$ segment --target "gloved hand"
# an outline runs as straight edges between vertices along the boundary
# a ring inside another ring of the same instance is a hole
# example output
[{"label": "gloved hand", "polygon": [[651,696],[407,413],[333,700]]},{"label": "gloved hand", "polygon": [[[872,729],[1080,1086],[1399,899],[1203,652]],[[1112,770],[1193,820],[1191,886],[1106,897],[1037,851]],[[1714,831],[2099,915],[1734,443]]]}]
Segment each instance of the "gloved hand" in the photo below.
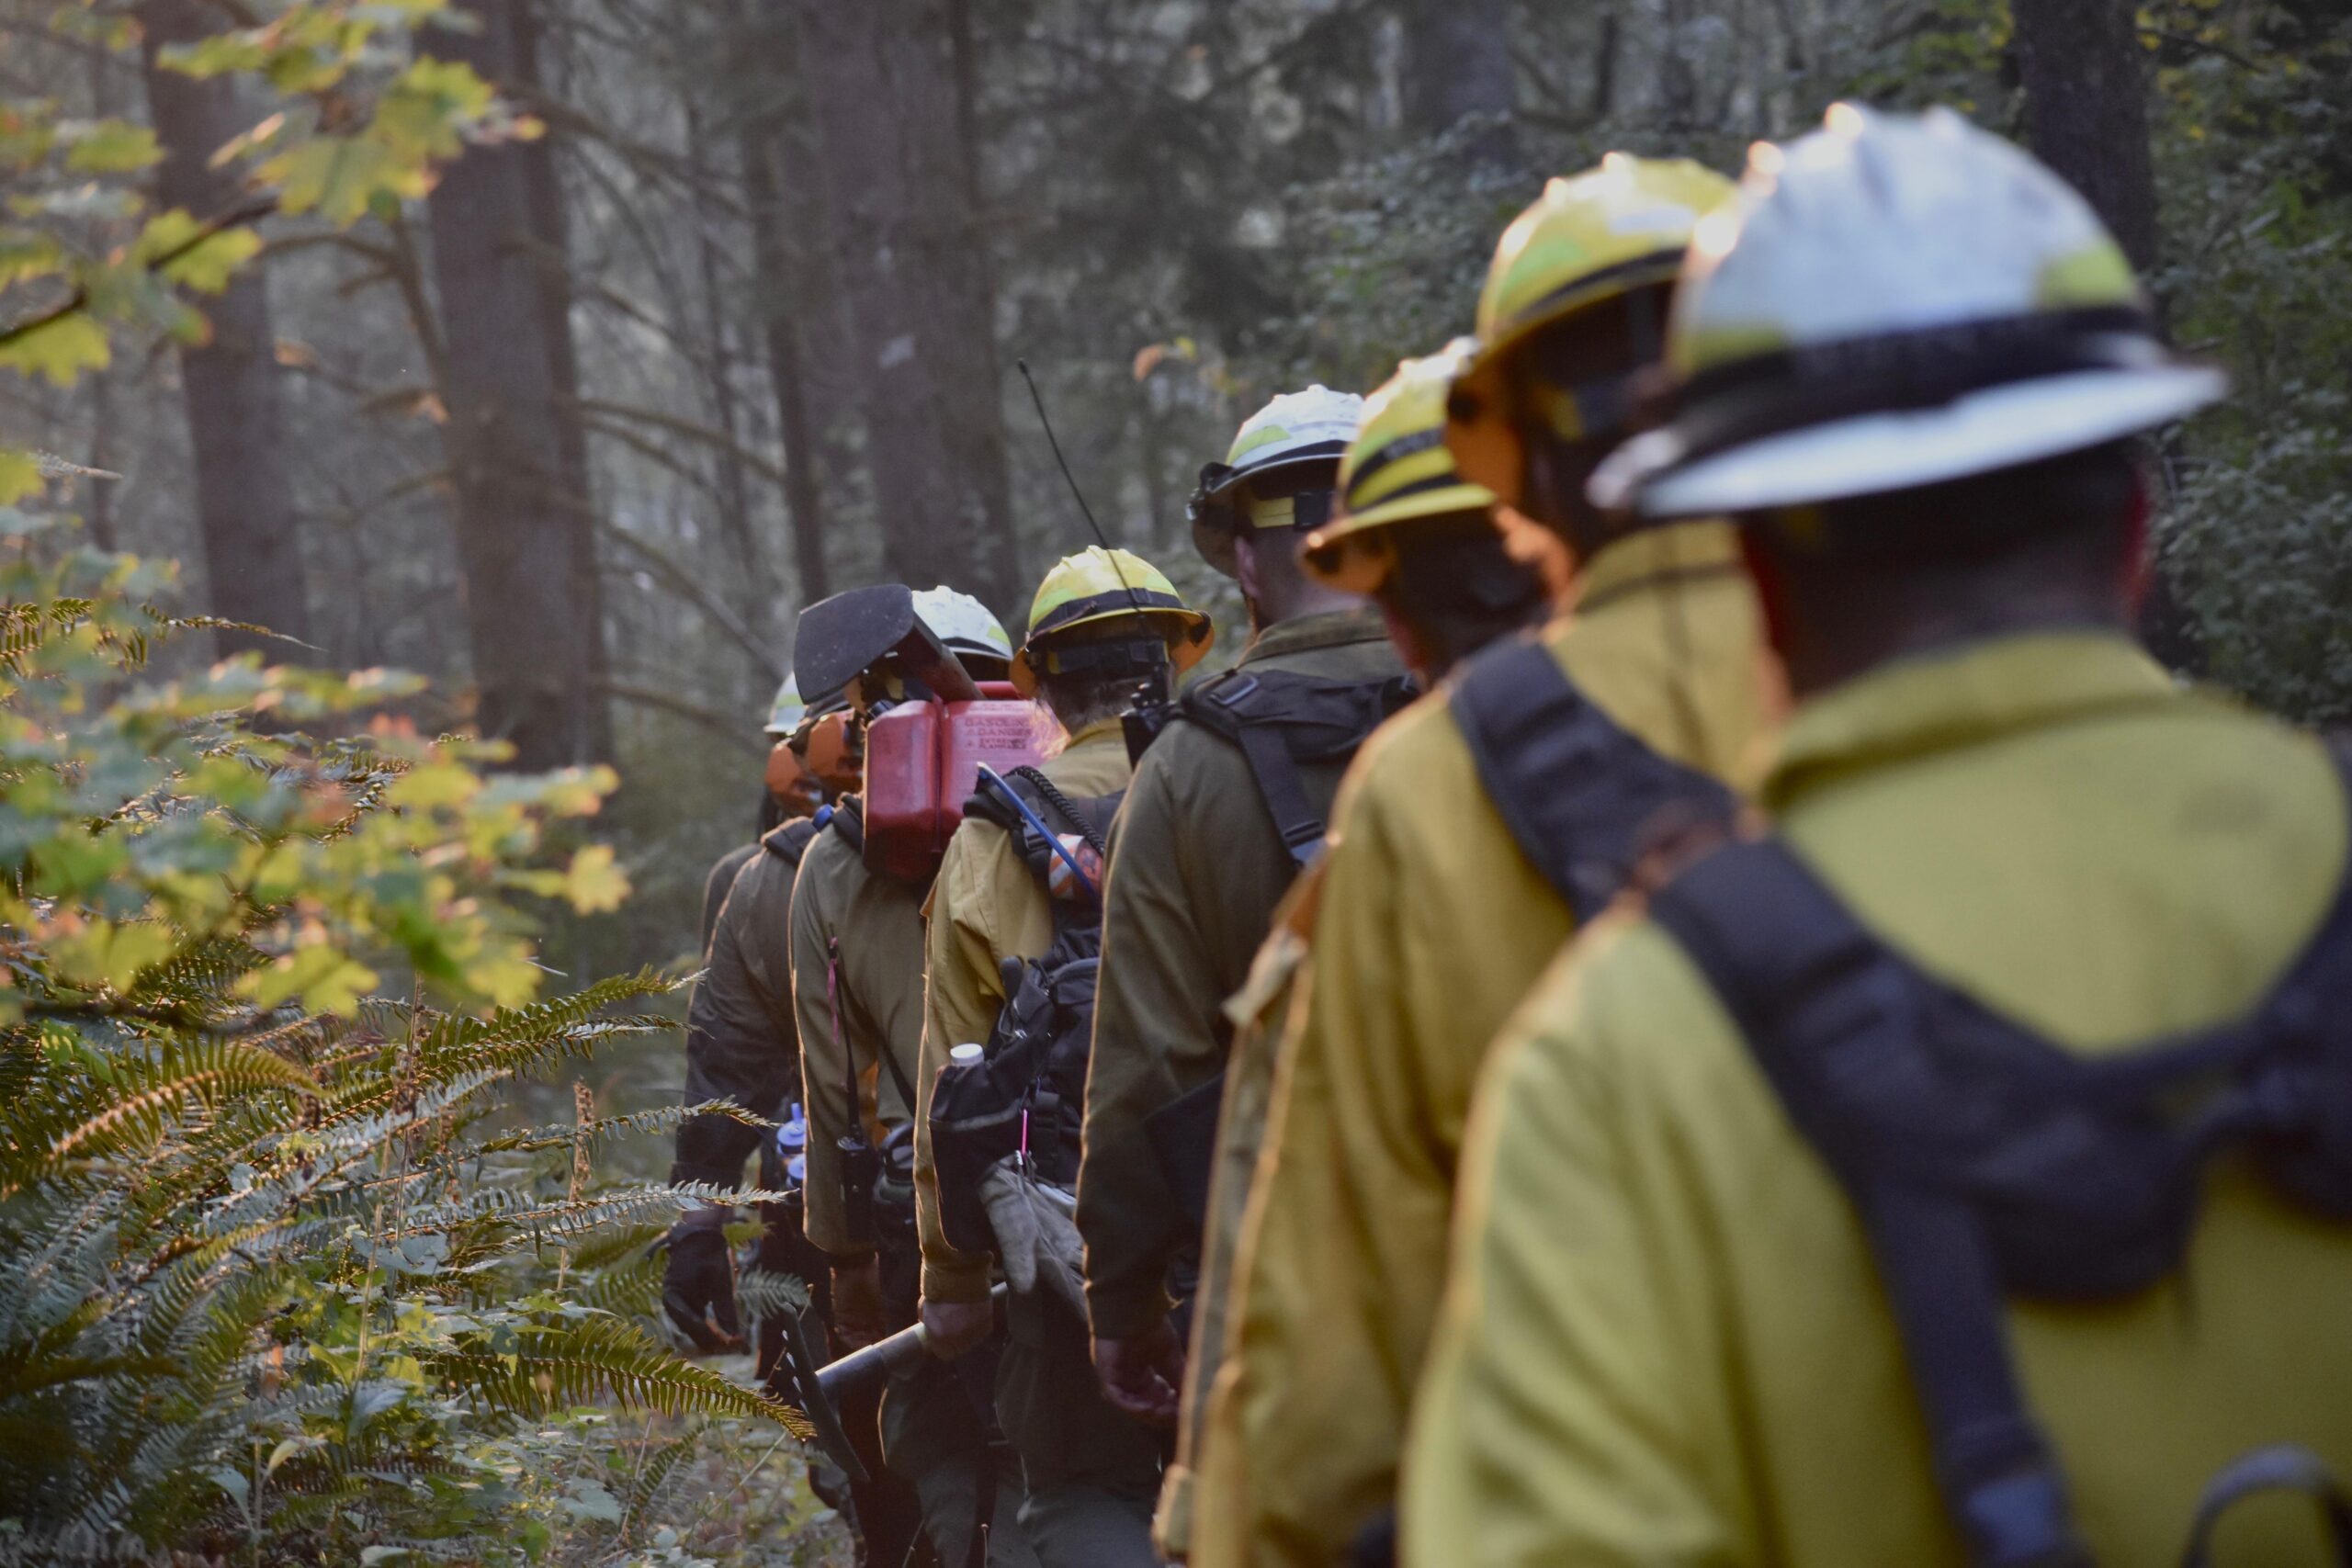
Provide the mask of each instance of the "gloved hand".
[{"label": "gloved hand", "polygon": [[1042,1285],[1084,1318],[1083,1242],[1074,1222],[1075,1196],[1024,1174],[1010,1157],[990,1168],[980,1182],[980,1196],[997,1242],[1007,1281],[1016,1294],[1026,1295]]},{"label": "gloved hand", "polygon": [[1184,1372],[1185,1352],[1170,1324],[1164,1317],[1135,1337],[1093,1339],[1093,1359],[1105,1397],[1115,1408],[1153,1426],[1171,1426],[1177,1419]]},{"label": "gloved hand", "polygon": [[675,1223],[662,1243],[665,1251],[663,1304],[670,1319],[705,1353],[740,1350],[744,1343],[735,1301],[733,1262],[723,1231],[729,1211],[715,1207],[692,1211]]},{"label": "gloved hand", "polygon": [[890,1330],[882,1285],[879,1253],[869,1253],[861,1258],[835,1259],[831,1265],[832,1331],[845,1352],[862,1348],[883,1338]]},{"label": "gloved hand", "polygon": [[925,1331],[925,1348],[934,1358],[951,1361],[986,1340],[994,1328],[995,1309],[993,1301],[985,1299],[975,1302],[935,1302],[925,1298],[921,1306],[921,1319]]}]

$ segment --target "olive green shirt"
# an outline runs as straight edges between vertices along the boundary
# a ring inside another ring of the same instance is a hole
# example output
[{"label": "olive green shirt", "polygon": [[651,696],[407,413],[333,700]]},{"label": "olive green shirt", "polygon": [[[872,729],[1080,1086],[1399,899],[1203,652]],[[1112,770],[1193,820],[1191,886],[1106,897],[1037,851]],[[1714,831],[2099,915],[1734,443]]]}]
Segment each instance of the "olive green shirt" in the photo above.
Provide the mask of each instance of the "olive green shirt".
[{"label": "olive green shirt", "polygon": [[[1052,943],[1052,906],[1010,834],[989,821],[967,818],[950,840],[927,908],[925,1020],[917,1091],[923,1106],[917,1123],[915,1179],[918,1228],[923,1255],[922,1294],[935,1303],[985,1301],[989,1288],[989,1258],[958,1251],[947,1242],[942,1226],[936,1170],[930,1140],[929,1108],[933,1088],[956,1044],[986,1043],[1005,1000],[999,965],[1007,958],[1035,958]],[[1075,800],[1108,795],[1125,789],[1131,771],[1121,723],[1114,717],[1083,728],[1040,768],[1048,780]]]},{"label": "olive green shirt", "polygon": [[[781,1119],[786,1103],[797,1098],[798,1056],[790,997],[788,912],[797,871],[813,829],[804,818],[773,829],[739,870],[716,919],[701,976],[688,1002],[684,1103],[689,1106],[727,1099],[762,1117]],[[761,1144],[760,1131],[726,1116],[706,1115],[684,1122],[677,1133],[671,1180],[733,1188],[740,1185],[743,1162]]]},{"label": "olive green shirt", "polygon": [[[1194,1568],[1330,1563],[1393,1498],[1406,1415],[1442,1286],[1456,1156],[1477,1070],[1493,1036],[1571,932],[1571,912],[1520,849],[1485,787],[1443,687],[1385,726],[1358,754],[1337,806],[1310,953],[1278,1057],[1273,1098],[1230,1286],[1227,1356],[1200,1440]],[[1766,727],[1768,712],[1757,603],[1728,525],[1696,522],[1639,533],[1606,547],[1582,570],[1578,605],[1546,637],[1577,686],[1628,732],[1668,758],[1729,778]]]},{"label": "olive green shirt", "polygon": [[[846,1229],[838,1142],[855,1124],[877,1149],[889,1131],[906,1123],[913,1114],[899,1084],[915,1082],[922,1042],[924,952],[922,907],[926,888],[868,871],[848,834],[830,828],[808,850],[794,890],[791,912],[792,990],[802,1055],[801,1077],[808,1122],[804,1231],[811,1244],[834,1256],[862,1255],[873,1243],[853,1241]],[[855,813],[860,805],[849,799],[837,809]]]},{"label": "olive green shirt", "polygon": [[[1661,1568],[1893,1563],[1956,1568],[1965,1557],[1936,1493],[1927,1428],[1860,1220],[1832,1175],[1791,1122],[1716,996],[1674,941],[1628,910],[1600,924],[1539,984],[1488,1059],[1465,1144],[1453,1268],[1404,1465],[1403,1532],[1407,1562]],[[2080,633],[2020,636],[1883,666],[1805,704],[1762,795],[1790,845],[1870,929],[1924,970],[2065,1049],[2102,1056],[2237,1018],[2265,996],[2313,935],[2346,870],[2346,803],[2332,767],[2312,739],[2176,683],[2121,637]],[[2090,1558],[2115,1565],[2178,1562],[2197,1500],[2217,1470],[2260,1444],[2300,1443],[2352,1474],[2352,1229],[2293,1206],[2240,1161],[2209,1167],[2194,1235],[2175,1274],[2120,1301],[2012,1303],[2007,1327],[2028,1402],[2057,1451]],[[2276,1495],[2243,1503],[2222,1523],[2214,1561],[2251,1568],[2326,1563],[2309,1501]]]},{"label": "olive green shirt", "polygon": [[[1173,720],[1141,760],[1113,833],[1077,1208],[1092,1331],[1102,1337],[1133,1336],[1159,1319],[1170,1305],[1163,1284],[1171,1260],[1200,1239],[1167,1183],[1144,1124],[1152,1114],[1223,1071],[1230,1032],[1220,1008],[1242,985],[1274,910],[1297,872],[1241,750],[1200,724]],[[1270,627],[1253,640],[1238,667],[1345,682],[1375,681],[1402,671],[1377,610],[1362,608],[1303,617]],[[1317,813],[1328,817],[1346,760],[1302,765],[1299,780]]]}]

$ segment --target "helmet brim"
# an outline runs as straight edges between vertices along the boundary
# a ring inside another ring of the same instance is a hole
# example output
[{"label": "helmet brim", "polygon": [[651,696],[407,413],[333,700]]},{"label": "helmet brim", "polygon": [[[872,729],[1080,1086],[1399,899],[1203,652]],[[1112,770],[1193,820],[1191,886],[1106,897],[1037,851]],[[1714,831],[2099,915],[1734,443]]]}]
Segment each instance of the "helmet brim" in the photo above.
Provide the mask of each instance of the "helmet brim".
[{"label": "helmet brim", "polygon": [[1167,643],[1171,669],[1179,675],[1190,670],[1205,655],[1215,639],[1215,624],[1207,614],[1188,608],[1155,607],[1140,610],[1118,607],[1061,623],[1039,637],[1034,637],[1014,654],[1007,677],[1023,696],[1034,697],[1037,691],[1038,674],[1029,655],[1041,641],[1049,642],[1074,629],[1114,619],[1138,616],[1148,621]]},{"label": "helmet brim", "polygon": [[1674,423],[1628,442],[1600,465],[1587,493],[1597,507],[1659,521],[1743,513],[1841,500],[1936,484],[2055,457],[2160,427],[2218,400],[2226,391],[2226,377],[2206,367],[2173,365],[2071,372],[1990,388],[1929,409],[1873,412],[1757,439],[1693,457],[1684,428]]},{"label": "helmet brim", "polygon": [[1238,570],[1235,536],[1238,511],[1233,501],[1234,492],[1247,485],[1295,468],[1312,465],[1338,466],[1344,458],[1347,442],[1334,438],[1319,440],[1261,460],[1248,459],[1235,467],[1216,466],[1220,475],[1215,483],[1204,483],[1194,492],[1189,506],[1191,532],[1195,549],[1206,564],[1224,577],[1237,578]]},{"label": "helmet brim", "polygon": [[1492,492],[1484,487],[1461,481],[1371,505],[1359,512],[1350,512],[1307,536],[1301,549],[1311,552],[1324,549],[1348,536],[1432,517],[1450,514],[1490,513],[1497,501]]}]

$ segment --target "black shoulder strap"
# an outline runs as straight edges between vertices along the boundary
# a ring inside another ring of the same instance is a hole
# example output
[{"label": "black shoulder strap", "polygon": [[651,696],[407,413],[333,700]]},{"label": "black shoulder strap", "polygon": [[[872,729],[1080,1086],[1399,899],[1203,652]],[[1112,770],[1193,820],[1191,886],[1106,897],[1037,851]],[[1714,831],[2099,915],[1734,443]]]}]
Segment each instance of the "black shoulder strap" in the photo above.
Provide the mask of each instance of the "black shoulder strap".
[{"label": "black shoulder strap", "polygon": [[[2276,1148],[2264,1162],[2275,1180],[2319,1212],[2348,1219],[2345,1154],[2352,1149],[2352,1117],[2341,1055],[2328,1055],[2324,1019],[2340,1018],[2352,948],[2352,870],[2304,955],[2250,1018],[2097,1062],[2076,1063],[1916,969],[1871,934],[1782,841],[1766,839],[1724,844],[1650,897],[1649,915],[1684,948],[1722,999],[1791,1119],[1829,1166],[1859,1212],[1904,1342],[1911,1377],[1928,1423],[1945,1503],[1981,1568],[2086,1564],[2055,1461],[2025,1402],[2008,1348],[2002,1284],[2053,1272],[2018,1249],[2017,1226],[1973,1201],[1972,1187],[2016,1198],[2084,1166],[2080,1111],[2091,1096],[2068,1094],[2045,1074],[2025,1087],[2044,1122],[2021,1121],[1971,1180],[1952,1181],[1917,1128],[1982,1121],[1990,1101],[1968,1102],[1933,1077],[1923,1049],[1939,1038],[1962,1043],[1973,1066],[2016,1066],[2018,1044],[2064,1059],[2076,1089],[2120,1089],[2132,1101],[2219,1065],[2255,1062],[2261,1077],[2218,1096],[2179,1145],[2185,1168],[2203,1157],[2228,1126],[2256,1135],[2274,1119],[2289,1130],[2286,1165]],[[2323,1495],[2342,1540],[2352,1540],[2352,1508],[2341,1490],[2317,1484],[2307,1455],[2267,1450],[2219,1477],[2201,1506],[2188,1562],[2199,1562],[2214,1517],[2247,1491],[2282,1485]],[[2129,1222],[2098,1238],[2116,1247],[2121,1273],[2098,1258],[2072,1260],[2061,1271],[2085,1280],[2144,1278],[2148,1257]],[[2111,1126],[2094,1131],[2093,1173],[2111,1179],[2142,1154]],[[1881,1132],[1839,1112],[1859,1100],[1912,1110]],[[2352,749],[2339,740],[2331,750],[2352,814]],[[2163,1257],[2176,1258],[2195,1208],[2187,1201]],[[2081,1215],[2043,1239],[2060,1246],[2082,1231]]]},{"label": "black shoulder strap", "polygon": [[784,861],[787,865],[797,868],[820,827],[813,818],[798,818],[776,828],[763,838],[762,842],[766,852]]},{"label": "black shoulder strap", "polygon": [[862,806],[858,796],[844,796],[833,808],[828,827],[842,837],[853,851],[863,856],[865,841]]},{"label": "black shoulder strap", "polygon": [[1814,1075],[1896,1060],[1886,1033],[1915,1026],[1903,978],[1880,961],[1887,952],[1777,839],[1729,842],[1701,859],[1650,899],[1649,915],[1680,944],[1720,996],[1792,1120],[1830,1165],[1860,1213],[1905,1343],[1911,1376],[1929,1424],[1941,1493],[1978,1568],[2071,1568],[2089,1562],[2072,1529],[2062,1476],[2028,1409],[2011,1361],[1999,1280],[1982,1225],[1962,1197],[1894,1175],[1883,1162],[1867,1160],[1824,1114]]},{"label": "black shoulder strap", "polygon": [[1292,671],[1236,670],[1188,689],[1178,701],[1182,716],[1228,739],[1240,750],[1274,825],[1294,862],[1303,866],[1315,860],[1326,837],[1327,824],[1306,791],[1299,771],[1302,759],[1342,762],[1380,724],[1411,700],[1419,691],[1408,676],[1394,675],[1363,682],[1336,682]]},{"label": "black shoulder strap", "polygon": [[[1046,826],[1063,822],[1107,863],[1108,855],[1105,835],[1125,792],[1073,800],[1035,765],[1018,767],[1003,777],[1006,784]],[[984,781],[964,805],[964,815],[991,823],[1011,835],[1018,852],[1042,885],[1050,886],[1055,852],[1042,840],[1015,805]]]},{"label": "black shoulder strap", "polygon": [[1722,783],[1663,757],[1620,727],[1570,681],[1549,649],[1534,638],[1517,638],[1490,647],[1474,658],[1455,678],[1449,701],[1487,793],[1523,854],[1562,897],[1581,925],[1604,910],[1630,877],[1647,837],[1679,813],[1688,819],[1729,820],[1736,802]]},{"label": "black shoulder strap", "polygon": [[1258,718],[1250,700],[1266,693],[1265,683],[1253,674],[1238,671],[1189,691],[1182,700],[1183,712],[1229,739],[1240,750],[1275,827],[1294,862],[1304,866],[1320,851],[1327,826],[1306,793],[1296,762],[1278,728]]}]

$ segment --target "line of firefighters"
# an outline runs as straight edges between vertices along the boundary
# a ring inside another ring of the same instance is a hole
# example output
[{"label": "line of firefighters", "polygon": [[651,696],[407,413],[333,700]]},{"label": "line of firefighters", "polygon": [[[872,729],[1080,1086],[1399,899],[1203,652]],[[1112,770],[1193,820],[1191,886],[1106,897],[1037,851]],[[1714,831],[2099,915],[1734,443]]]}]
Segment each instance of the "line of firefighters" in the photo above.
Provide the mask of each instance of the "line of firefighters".
[{"label": "line of firefighters", "polygon": [[[761,1155],[761,1269],[808,1279],[839,1351],[919,1324],[931,1354],[842,1419],[865,1478],[844,1487],[870,1562],[1083,1564],[2352,1563],[2352,932],[2345,762],[2324,744],[2176,682],[2132,642],[2150,493],[2139,437],[2221,397],[2221,377],[2169,352],[2123,255],[2082,199],[2024,152],[1943,111],[1905,118],[1838,106],[1816,133],[1754,150],[1738,186],[1690,162],[1615,155],[1548,188],[1501,236],[1466,339],[1360,398],[1309,387],[1250,417],[1192,500],[1193,540],[1249,605],[1250,638],[1230,671],[1185,682],[1213,628],[1142,558],[1096,547],[1047,574],[1017,648],[978,604],[950,590],[862,589],[808,610],[770,731],[772,828],[712,874],[685,1101],[735,1101],[683,1124],[673,1179],[735,1190]],[[715,1201],[671,1233],[667,1307],[706,1349],[741,1341],[728,1207]]]}]

